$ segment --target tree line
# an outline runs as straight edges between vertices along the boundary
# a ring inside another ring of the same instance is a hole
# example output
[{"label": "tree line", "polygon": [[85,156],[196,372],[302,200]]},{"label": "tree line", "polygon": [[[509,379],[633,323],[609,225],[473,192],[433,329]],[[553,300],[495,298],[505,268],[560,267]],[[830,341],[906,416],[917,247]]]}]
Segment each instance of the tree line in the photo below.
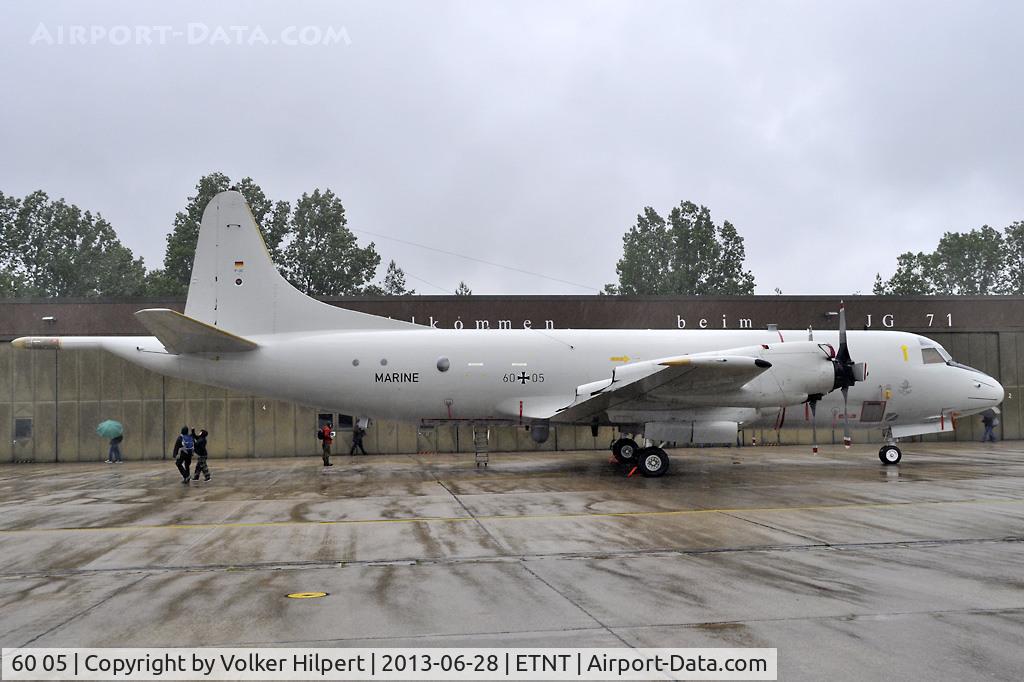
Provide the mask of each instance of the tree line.
[{"label": "tree line", "polygon": [[990,295],[995,294],[1024,295],[1024,221],[1017,221],[1001,230],[986,225],[967,232],[945,232],[933,252],[907,252],[897,256],[897,269],[891,277],[884,280],[878,273],[873,289],[875,295]]},{"label": "tree line", "polygon": [[[361,247],[349,226],[342,200],[330,189],[313,189],[292,202],[272,199],[248,176],[233,184],[225,173],[215,172],[201,177],[183,209],[174,215],[162,266],[151,270],[121,242],[112,226],[101,215],[48,196],[42,189],[20,198],[0,193],[0,297],[179,297],[187,292],[202,214],[212,196],[233,186],[247,199],[275,265],[293,285],[312,296],[408,295],[417,293],[407,286],[405,272],[391,259],[381,279],[376,280],[381,258],[373,241]],[[622,256],[616,264],[617,282],[606,285],[602,293],[628,295],[752,295],[755,287],[755,276],[746,268],[744,238],[729,219],[716,223],[707,207],[684,200],[663,215],[648,205],[623,235]],[[888,280],[876,275],[873,292],[878,295],[953,295],[1024,294],[1024,220],[1000,230],[987,226],[963,233],[945,232],[935,251],[899,254],[895,273]],[[455,295],[472,295],[470,287],[461,280]]]},{"label": "tree line", "polygon": [[[202,214],[210,199],[233,185],[228,176],[216,171],[202,177],[182,210],[176,213],[167,237],[163,267],[147,270],[143,262],[121,243],[111,225],[100,214],[85,211],[63,199],[53,200],[41,189],[21,198],[0,194],[0,297],[178,297],[187,292]],[[302,291],[315,296],[376,295],[403,295],[416,293],[407,286],[405,272],[391,260],[381,281],[375,281],[381,258],[373,242],[361,247],[349,227],[342,200],[331,189],[307,191],[293,203],[269,198],[250,176],[233,184],[247,200],[272,258],[283,275]]]}]

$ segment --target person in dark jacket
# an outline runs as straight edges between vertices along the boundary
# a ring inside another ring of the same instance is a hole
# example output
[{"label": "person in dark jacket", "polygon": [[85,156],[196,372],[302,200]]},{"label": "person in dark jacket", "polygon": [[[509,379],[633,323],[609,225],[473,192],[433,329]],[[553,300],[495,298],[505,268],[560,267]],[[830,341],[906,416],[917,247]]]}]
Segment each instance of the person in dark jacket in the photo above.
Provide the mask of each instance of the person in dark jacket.
[{"label": "person in dark jacket", "polygon": [[193,480],[198,480],[201,472],[205,481],[211,481],[211,476],[208,468],[207,459],[208,455],[207,444],[208,433],[205,429],[201,429],[195,436],[195,451],[197,458]]},{"label": "person in dark jacket", "polygon": [[350,449],[350,456],[354,455],[357,448],[361,451],[363,455],[367,454],[363,445],[363,438],[366,432],[358,424],[353,428],[352,441],[352,445]]},{"label": "person in dark jacket", "polygon": [[109,446],[109,453],[106,463],[123,463],[122,456],[120,450],[120,444],[123,440],[123,434],[110,439]]},{"label": "person in dark jacket", "polygon": [[182,477],[182,483],[186,485],[189,484],[191,463],[195,445],[194,439],[190,432],[188,426],[183,426],[180,433],[175,442],[172,455],[175,460],[175,464]]},{"label": "person in dark jacket", "polygon": [[982,421],[984,428],[984,434],[981,442],[996,442],[996,437],[994,433],[994,427],[998,425],[998,421],[993,410],[987,410],[982,413]]}]

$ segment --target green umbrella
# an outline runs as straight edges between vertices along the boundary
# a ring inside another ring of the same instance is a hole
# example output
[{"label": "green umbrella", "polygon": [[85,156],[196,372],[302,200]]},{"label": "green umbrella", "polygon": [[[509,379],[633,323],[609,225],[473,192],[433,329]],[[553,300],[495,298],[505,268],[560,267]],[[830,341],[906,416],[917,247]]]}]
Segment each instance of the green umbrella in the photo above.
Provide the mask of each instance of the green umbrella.
[{"label": "green umbrella", "polygon": [[123,435],[123,427],[121,423],[113,420],[106,420],[99,424],[96,429],[96,433],[100,436],[108,439],[117,437]]}]

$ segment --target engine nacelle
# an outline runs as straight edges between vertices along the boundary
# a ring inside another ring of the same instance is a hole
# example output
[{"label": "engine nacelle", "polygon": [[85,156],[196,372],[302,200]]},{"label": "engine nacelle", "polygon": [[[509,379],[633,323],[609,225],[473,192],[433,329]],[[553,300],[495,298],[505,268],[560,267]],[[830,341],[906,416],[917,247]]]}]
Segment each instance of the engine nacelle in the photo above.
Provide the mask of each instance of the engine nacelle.
[{"label": "engine nacelle", "polygon": [[761,350],[761,357],[772,363],[772,369],[766,374],[770,374],[770,380],[777,383],[776,391],[781,390],[784,403],[802,403],[808,395],[827,394],[833,389],[835,378],[835,367],[832,361],[833,351],[829,345],[810,342],[787,342],[771,345]]}]

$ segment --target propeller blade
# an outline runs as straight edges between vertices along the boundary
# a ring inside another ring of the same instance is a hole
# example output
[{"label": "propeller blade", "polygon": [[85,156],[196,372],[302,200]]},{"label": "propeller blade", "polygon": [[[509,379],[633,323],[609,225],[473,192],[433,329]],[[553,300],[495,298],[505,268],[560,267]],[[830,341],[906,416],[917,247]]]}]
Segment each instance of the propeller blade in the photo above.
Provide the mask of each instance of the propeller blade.
[{"label": "propeller blade", "polygon": [[845,305],[842,301],[839,310],[839,347],[837,351],[836,358],[839,363],[844,366],[852,364],[852,362],[847,342],[847,327],[845,309]]},{"label": "propeller blade", "polygon": [[845,345],[847,340],[847,333],[845,309],[845,303],[841,301],[839,313],[839,337],[841,345]]},{"label": "propeller blade", "polygon": [[843,439],[845,448],[851,448],[851,441],[849,424],[848,405],[848,394],[849,388],[843,385],[842,389],[844,412],[844,435]]},{"label": "propeller blade", "polygon": [[816,410],[817,400],[812,399],[809,403],[812,419],[812,454],[818,454],[818,443],[816,431]]}]

